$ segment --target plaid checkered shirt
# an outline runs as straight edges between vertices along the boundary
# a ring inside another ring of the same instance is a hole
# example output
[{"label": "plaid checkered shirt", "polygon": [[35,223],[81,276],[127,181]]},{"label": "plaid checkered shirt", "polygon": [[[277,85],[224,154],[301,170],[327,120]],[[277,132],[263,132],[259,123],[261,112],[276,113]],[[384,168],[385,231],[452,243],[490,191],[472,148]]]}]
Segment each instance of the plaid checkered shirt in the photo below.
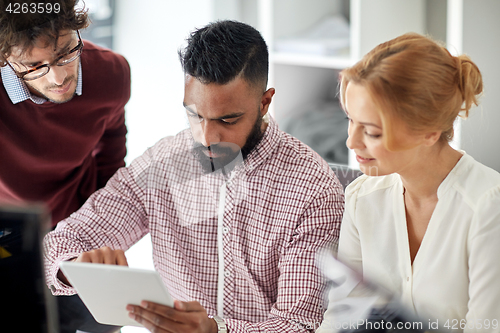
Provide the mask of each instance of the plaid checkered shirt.
[{"label": "plaid checkered shirt", "polygon": [[183,301],[199,301],[209,314],[224,317],[230,332],[273,332],[310,331],[318,327],[323,318],[326,282],[315,263],[316,252],[322,248],[336,248],[344,204],[343,189],[328,164],[306,145],[278,129],[272,118],[261,141],[242,163],[233,163],[231,170],[202,173],[200,161],[192,154],[193,140],[190,130],[186,130],[173,137],[164,138],[125,168],[120,169],[111,179],[106,187],[93,194],[81,209],[62,222],[45,239],[46,272],[48,285],[56,295],[74,294],[74,290],[56,278],[60,261],[76,257],[82,252],[106,246],[116,249],[127,249],[149,232],[152,240],[154,265],[173,297]]}]

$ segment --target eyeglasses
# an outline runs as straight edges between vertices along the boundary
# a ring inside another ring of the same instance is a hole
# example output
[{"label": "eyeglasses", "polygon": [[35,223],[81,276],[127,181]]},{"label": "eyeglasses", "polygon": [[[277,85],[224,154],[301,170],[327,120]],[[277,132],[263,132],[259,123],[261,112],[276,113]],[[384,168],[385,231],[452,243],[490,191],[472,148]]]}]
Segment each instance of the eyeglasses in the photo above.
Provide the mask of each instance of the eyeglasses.
[{"label": "eyeglasses", "polygon": [[9,66],[13,69],[16,75],[21,79],[28,81],[34,80],[42,77],[47,74],[52,66],[64,66],[72,62],[80,57],[84,45],[78,30],[76,30],[79,42],[75,47],[66,53],[59,56],[51,63],[47,64],[44,64],[22,72],[17,71],[14,67],[20,67],[20,65],[8,62]]}]

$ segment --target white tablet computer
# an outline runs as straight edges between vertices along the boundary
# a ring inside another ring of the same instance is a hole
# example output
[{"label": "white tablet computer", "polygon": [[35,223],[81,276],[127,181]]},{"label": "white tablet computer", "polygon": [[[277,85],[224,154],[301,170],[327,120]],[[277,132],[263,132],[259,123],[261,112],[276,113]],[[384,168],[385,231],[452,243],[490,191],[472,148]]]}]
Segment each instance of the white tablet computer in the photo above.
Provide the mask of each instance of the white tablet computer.
[{"label": "white tablet computer", "polygon": [[134,304],[139,305],[142,300],[146,300],[165,305],[173,306],[173,299],[170,295],[159,274],[155,271],[131,268],[124,266],[63,261],[59,266],[97,322],[104,324],[123,326],[143,326],[128,317],[127,304]]}]

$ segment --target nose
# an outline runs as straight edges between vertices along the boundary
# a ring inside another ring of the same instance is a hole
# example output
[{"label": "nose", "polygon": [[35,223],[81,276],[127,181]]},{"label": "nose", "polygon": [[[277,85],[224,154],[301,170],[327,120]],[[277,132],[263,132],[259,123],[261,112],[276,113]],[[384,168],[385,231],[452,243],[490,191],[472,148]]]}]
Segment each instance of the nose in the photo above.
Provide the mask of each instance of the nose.
[{"label": "nose", "polygon": [[349,149],[361,149],[365,148],[362,138],[363,133],[362,132],[362,127],[360,126],[356,126],[350,122],[348,132],[348,137],[346,141],[346,144]]},{"label": "nose", "polygon": [[52,66],[49,71],[46,75],[47,79],[52,84],[58,85],[62,85],[64,81],[67,76],[67,72],[65,68],[62,66]]},{"label": "nose", "polygon": [[200,138],[199,138],[201,143],[206,147],[210,146],[211,145],[218,144],[220,141],[220,134],[218,130],[216,124],[215,126],[214,121],[210,120],[203,119],[197,126],[199,126],[198,133],[199,131]]}]

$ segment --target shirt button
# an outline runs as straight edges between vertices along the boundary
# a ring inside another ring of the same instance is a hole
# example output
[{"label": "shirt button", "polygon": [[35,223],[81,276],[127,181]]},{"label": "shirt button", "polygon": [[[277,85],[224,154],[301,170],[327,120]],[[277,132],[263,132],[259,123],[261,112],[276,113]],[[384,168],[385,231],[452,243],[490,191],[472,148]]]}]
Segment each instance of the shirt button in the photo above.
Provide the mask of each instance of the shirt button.
[{"label": "shirt button", "polygon": [[227,234],[229,232],[229,228],[225,227],[224,226],[222,232],[223,230],[223,234]]},{"label": "shirt button", "polygon": [[407,278],[407,282],[409,282],[410,278],[408,276]]},{"label": "shirt button", "polygon": [[224,274],[225,277],[229,277],[230,276],[230,272],[229,271],[225,271]]}]

